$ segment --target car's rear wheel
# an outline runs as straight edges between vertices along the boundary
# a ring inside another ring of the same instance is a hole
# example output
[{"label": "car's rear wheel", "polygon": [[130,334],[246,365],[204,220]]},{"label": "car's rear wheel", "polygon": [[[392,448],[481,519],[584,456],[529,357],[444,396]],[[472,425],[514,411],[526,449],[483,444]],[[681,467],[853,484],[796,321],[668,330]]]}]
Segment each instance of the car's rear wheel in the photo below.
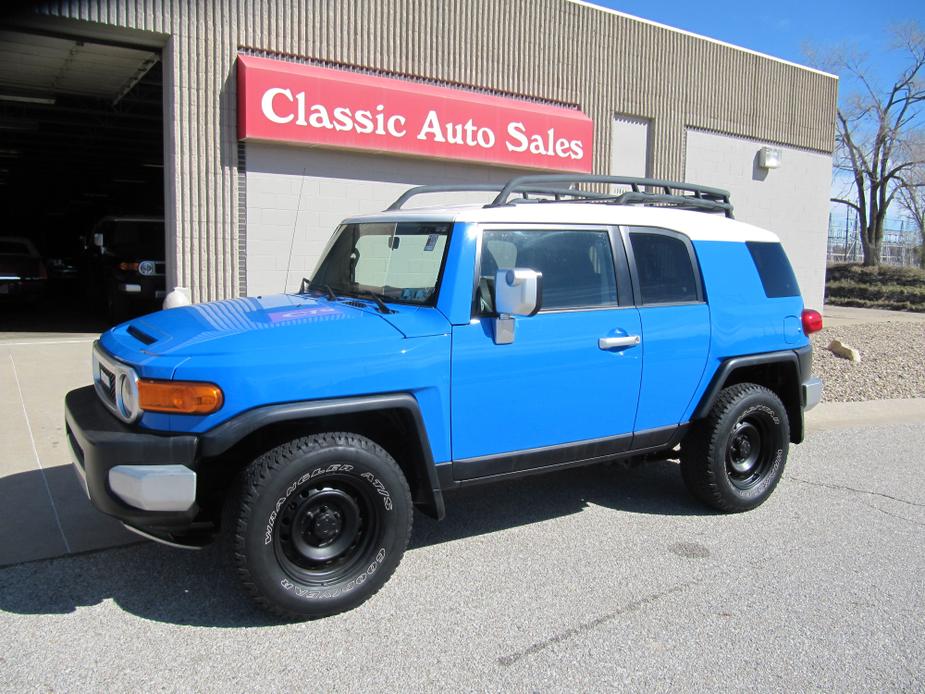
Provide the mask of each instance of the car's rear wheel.
[{"label": "car's rear wheel", "polygon": [[297,439],[271,450],[251,463],[241,476],[236,494],[230,499],[226,519],[231,559],[247,589],[261,606],[287,619],[319,618],[354,608],[374,594],[388,579],[400,561],[409,540],[412,521],[412,504],[409,489],[401,469],[384,449],[365,437],[349,433],[325,433]]},{"label": "car's rear wheel", "polygon": [[783,474],[789,447],[789,421],[783,404],[777,395],[765,387],[750,382],[731,386],[722,390],[707,418],[697,423],[681,446],[681,472],[686,485],[693,495],[706,504],[725,512],[741,512],[757,507],[771,495]]}]

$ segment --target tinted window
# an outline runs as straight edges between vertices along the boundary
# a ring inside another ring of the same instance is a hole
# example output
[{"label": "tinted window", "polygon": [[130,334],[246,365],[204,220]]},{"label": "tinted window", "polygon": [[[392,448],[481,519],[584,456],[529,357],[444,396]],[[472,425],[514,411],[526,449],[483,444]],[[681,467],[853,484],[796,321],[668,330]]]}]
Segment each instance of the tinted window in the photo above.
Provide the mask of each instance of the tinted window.
[{"label": "tinted window", "polygon": [[698,300],[697,284],[687,244],[679,238],[663,234],[640,232],[631,232],[630,237],[641,293],[641,304],[652,304],[689,302]]},{"label": "tinted window", "polygon": [[479,289],[477,299],[479,312],[493,312],[492,293],[496,271],[500,268],[530,268],[542,273],[542,309],[584,308],[617,304],[617,293],[612,253],[608,233],[604,231],[576,231],[486,230],[483,235]]},{"label": "tinted window", "polygon": [[747,242],[746,244],[760,276],[766,296],[772,298],[799,296],[800,292],[798,284],[788,259],[780,243],[756,242]]}]

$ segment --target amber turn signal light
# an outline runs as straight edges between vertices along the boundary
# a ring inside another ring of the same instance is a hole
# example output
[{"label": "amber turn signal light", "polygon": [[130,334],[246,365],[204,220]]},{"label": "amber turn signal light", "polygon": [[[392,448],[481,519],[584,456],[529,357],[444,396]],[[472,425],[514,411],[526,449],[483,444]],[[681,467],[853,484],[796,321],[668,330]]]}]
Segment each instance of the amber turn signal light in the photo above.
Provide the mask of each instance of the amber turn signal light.
[{"label": "amber turn signal light", "polygon": [[142,379],[138,383],[139,406],[143,411],[179,414],[208,414],[219,410],[223,404],[223,393],[219,387],[211,383],[195,382],[151,380]]}]

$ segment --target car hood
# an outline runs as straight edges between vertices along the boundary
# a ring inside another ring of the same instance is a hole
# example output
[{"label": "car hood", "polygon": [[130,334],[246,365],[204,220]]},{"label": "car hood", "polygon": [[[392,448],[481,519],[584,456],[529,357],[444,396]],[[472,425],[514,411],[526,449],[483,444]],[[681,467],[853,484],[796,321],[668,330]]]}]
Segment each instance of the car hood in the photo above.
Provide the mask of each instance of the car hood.
[{"label": "car hood", "polygon": [[190,357],[204,355],[278,350],[309,345],[316,347],[333,346],[346,341],[354,343],[401,339],[401,331],[359,302],[355,305],[305,297],[286,295],[260,296],[192,305],[156,312],[117,326],[103,336],[103,345],[115,353],[129,351],[148,356]]}]

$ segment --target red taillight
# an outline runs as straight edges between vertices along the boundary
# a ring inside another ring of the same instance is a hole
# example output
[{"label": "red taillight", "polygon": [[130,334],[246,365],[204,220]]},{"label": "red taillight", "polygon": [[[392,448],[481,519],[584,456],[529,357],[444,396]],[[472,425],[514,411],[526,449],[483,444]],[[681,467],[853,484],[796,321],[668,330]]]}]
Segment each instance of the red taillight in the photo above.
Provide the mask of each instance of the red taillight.
[{"label": "red taillight", "polygon": [[125,271],[135,271],[138,269],[139,263],[135,263],[121,262],[118,266],[120,270]]},{"label": "red taillight", "polygon": [[803,331],[807,336],[813,333],[820,331],[823,327],[823,317],[819,312],[811,309],[803,309],[801,316]]}]

